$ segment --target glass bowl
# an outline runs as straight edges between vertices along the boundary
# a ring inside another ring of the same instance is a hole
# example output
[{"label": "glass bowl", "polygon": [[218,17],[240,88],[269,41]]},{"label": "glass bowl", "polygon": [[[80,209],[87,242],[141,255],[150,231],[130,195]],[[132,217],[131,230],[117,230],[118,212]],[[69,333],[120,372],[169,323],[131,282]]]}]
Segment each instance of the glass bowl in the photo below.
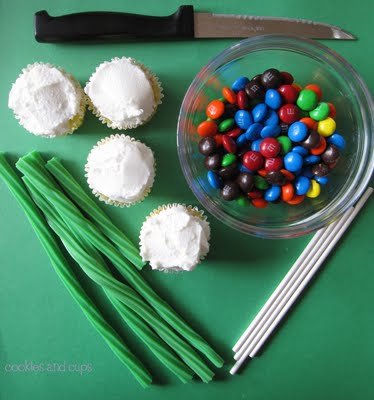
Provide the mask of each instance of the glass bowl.
[{"label": "glass bowl", "polygon": [[[279,35],[264,35],[244,40],[223,51],[209,62],[197,75],[190,86],[183,101],[179,115],[177,135],[178,154],[183,172],[190,187],[200,203],[214,216],[231,227],[249,234],[266,238],[289,238],[308,233],[330,223],[341,215],[345,210],[356,202],[369,182],[374,164],[373,142],[374,138],[373,101],[363,80],[350,64],[334,51],[317,42],[299,37]],[[269,68],[275,68],[281,71],[288,71],[294,76],[295,82],[303,86],[313,83],[321,87],[323,94],[322,100],[333,103],[337,110],[337,130],[346,139],[346,146],[337,165],[332,171],[327,185],[321,186],[321,194],[316,198],[307,198],[299,205],[289,205],[284,203],[270,204],[267,208],[259,209],[249,205],[243,207],[235,201],[226,201],[221,198],[219,191],[209,186],[203,157],[198,150],[198,143],[201,138],[197,133],[197,125],[206,119],[205,108],[211,100],[222,97],[221,89],[225,86],[231,87],[234,80],[241,76],[251,77]]]}]

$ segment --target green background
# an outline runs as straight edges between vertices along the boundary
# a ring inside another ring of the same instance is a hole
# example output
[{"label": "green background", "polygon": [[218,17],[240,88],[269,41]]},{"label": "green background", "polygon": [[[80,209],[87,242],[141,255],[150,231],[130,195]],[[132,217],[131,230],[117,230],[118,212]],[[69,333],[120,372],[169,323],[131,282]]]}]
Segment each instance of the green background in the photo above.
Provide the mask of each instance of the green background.
[{"label": "green background", "polygon": [[[56,276],[47,257],[22,212],[4,185],[0,182],[0,399],[23,399],[180,399],[370,399],[374,398],[374,350],[373,339],[374,317],[374,290],[373,247],[374,203],[369,202],[326,265],[260,356],[248,364],[239,375],[232,377],[228,372],[232,364],[232,346],[305,246],[310,237],[279,241],[262,240],[233,231],[209,215],[212,231],[211,251],[206,261],[192,274],[163,274],[147,270],[143,272],[156,289],[221,352],[227,362],[214,381],[207,385],[197,380],[184,386],[162,366],[119,320],[99,291],[80,273],[82,281],[132,347],[154,374],[156,384],[146,391],[142,389],[90,325]],[[130,209],[105,208],[108,213],[135,242],[145,216],[158,205],[170,202],[197,204],[183,177],[176,152],[176,125],[179,108],[185,92],[196,73],[215,55],[237,41],[233,39],[161,43],[128,43],[104,45],[61,45],[39,44],[33,38],[33,13],[44,8],[54,15],[78,11],[105,10],[164,15],[174,12],[180,3],[176,1],[82,0],[38,1],[0,0],[1,79],[0,84],[0,148],[8,153],[13,161],[34,148],[48,156],[57,155],[84,185],[83,167],[88,153],[94,143],[112,132],[89,113],[81,129],[73,135],[59,140],[50,140],[34,137],[18,125],[7,105],[8,92],[23,67],[37,61],[49,62],[64,68],[84,83],[98,64],[115,56],[131,56],[149,66],[161,79],[166,94],[163,103],[152,122],[131,133],[152,147],[157,157],[158,175],[151,195],[142,203]],[[301,17],[338,25],[355,34],[359,41],[324,41],[348,60],[364,78],[371,92],[374,88],[372,37],[374,3],[370,0],[360,2],[280,0],[256,1],[192,1],[198,10],[228,13]],[[5,371],[5,365],[24,364],[25,360],[40,363],[92,364],[92,372],[81,375],[77,372],[11,373]]]}]

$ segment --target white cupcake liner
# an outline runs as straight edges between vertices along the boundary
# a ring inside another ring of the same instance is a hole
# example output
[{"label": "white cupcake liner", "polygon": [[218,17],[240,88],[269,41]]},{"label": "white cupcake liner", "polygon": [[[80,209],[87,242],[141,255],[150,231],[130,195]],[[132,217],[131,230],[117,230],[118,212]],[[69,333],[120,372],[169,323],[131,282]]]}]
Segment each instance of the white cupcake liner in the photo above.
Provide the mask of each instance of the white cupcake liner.
[{"label": "white cupcake liner", "polygon": [[[208,234],[207,238],[208,244],[211,237],[211,233],[210,224],[203,210],[199,210],[196,206],[187,205],[178,203],[170,203],[166,204],[160,206],[152,211],[147,217],[146,215],[146,220],[151,218],[163,211],[177,206],[183,206],[187,210],[189,214],[202,220],[206,224],[206,228],[208,228]],[[196,263],[191,271],[187,271],[183,269],[178,267],[168,268],[158,268],[155,270],[162,272],[169,273],[192,272],[206,257],[209,252],[209,247],[205,253],[200,254],[199,261]],[[139,241],[140,253],[142,248],[141,233],[143,228],[144,222],[139,235]],[[144,261],[150,262],[148,260],[143,260]]]},{"label": "white cupcake liner", "polygon": [[56,66],[50,63],[36,62],[32,64],[28,64],[25,68],[24,67],[18,77],[26,73],[31,71],[36,65],[45,65],[49,67],[54,68],[60,71],[70,82],[74,87],[77,92],[80,96],[80,101],[79,108],[77,113],[74,117],[69,120],[70,129],[63,134],[55,135],[37,135],[27,129],[21,121],[19,116],[13,111],[13,113],[18,122],[24,129],[33,134],[37,136],[49,139],[56,138],[64,137],[72,133],[81,126],[83,122],[86,109],[86,103],[85,94],[80,84],[76,78],[71,74],[65,71],[62,67]]},{"label": "white cupcake liner", "polygon": [[84,93],[86,103],[88,108],[101,122],[103,124],[113,129],[125,130],[132,129],[145,124],[151,120],[155,114],[157,110],[159,105],[162,104],[162,98],[164,97],[163,90],[161,83],[158,77],[148,68],[141,63],[137,61],[130,57],[114,57],[110,61],[106,61],[98,65],[86,84],[87,85],[91,80],[94,75],[99,69],[103,65],[109,64],[114,61],[125,59],[129,60],[135,65],[142,69],[146,76],[150,82],[153,91],[155,103],[154,109],[152,113],[149,117],[142,121],[138,123],[129,123],[123,126],[115,123],[101,114],[100,110],[95,106],[88,95]]},{"label": "white cupcake liner", "polygon": [[[89,166],[87,161],[85,167],[85,177],[87,178],[87,182],[93,194],[108,205],[112,205],[116,207],[129,207],[139,203],[143,201],[149,194],[153,186],[156,174],[156,161],[153,150],[148,146],[147,146],[151,151],[153,155],[154,161],[154,166],[153,171],[151,175],[150,182],[143,194],[141,198],[132,202],[126,203],[113,200],[96,190],[88,181],[88,176]],[[95,149],[101,145],[113,139],[124,138],[130,139],[132,143],[133,142],[138,142],[144,144],[139,140],[127,135],[121,134],[116,134],[104,138],[99,141],[94,145],[89,154]]]}]

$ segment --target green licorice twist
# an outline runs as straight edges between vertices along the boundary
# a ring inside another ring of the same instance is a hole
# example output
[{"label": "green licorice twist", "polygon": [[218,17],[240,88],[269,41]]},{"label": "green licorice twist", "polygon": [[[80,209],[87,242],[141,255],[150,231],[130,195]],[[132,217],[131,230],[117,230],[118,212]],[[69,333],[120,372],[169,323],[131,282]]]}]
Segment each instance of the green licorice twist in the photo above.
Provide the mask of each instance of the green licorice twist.
[{"label": "green licorice twist", "polygon": [[118,248],[121,253],[139,269],[141,269],[145,264],[142,260],[139,254],[139,249],[136,248],[125,235],[110,219],[104,212],[95,202],[83,189],[57,158],[54,157],[46,163],[46,167],[64,189],[72,200],[82,209],[99,228]]},{"label": "green licorice twist", "polygon": [[[174,332],[150,306],[145,303],[135,291],[114,278],[111,274],[101,263],[97,264],[95,258],[83,250],[81,246],[67,228],[61,225],[57,226],[52,218],[48,208],[45,208],[43,204],[38,200],[37,193],[33,192],[36,200],[47,217],[48,222],[52,228],[58,235],[71,256],[82,268],[87,275],[93,280],[107,290],[116,298],[124,304],[129,307],[150,324],[163,340],[169,344],[180,356],[201,378],[205,382],[209,382],[212,378],[214,374],[202,361],[190,346],[179,337]],[[30,182],[29,177],[26,182]],[[74,233],[78,236],[80,234]]]},{"label": "green licorice twist", "polygon": [[[111,302],[125,321],[130,327],[147,345],[167,368],[177,375],[180,380],[185,383],[192,379],[193,375],[192,371],[178,358],[172,352],[147,325],[139,316],[117,298],[110,290],[103,287],[104,291]],[[62,219],[49,203],[45,200],[28,178],[24,177],[23,179],[31,194],[32,198],[45,215],[50,226],[58,236],[64,239],[69,231],[69,240],[74,240],[79,241],[83,251],[91,255],[95,260],[95,266],[105,271],[109,270],[100,254],[90,243],[71,234]],[[67,245],[67,249],[69,252],[73,250]],[[81,269],[85,270],[85,266],[81,265]]]},{"label": "green licorice twist", "polygon": [[49,199],[53,200],[53,204],[59,211],[70,229],[75,230],[82,234],[99,250],[108,257],[125,278],[131,286],[141,294],[171,326],[190,342],[193,346],[207,356],[216,366],[221,367],[223,364],[223,360],[210,346],[203,338],[187,325],[185,321],[163,300],[159,297],[149,285],[133,267],[128,263],[123,258],[117,249],[103,237],[99,230],[89,221],[84,217],[70,200],[66,198],[60,190],[57,190],[53,181],[44,167],[41,155],[35,151],[17,161],[17,168],[26,175],[30,177],[41,192]]},{"label": "green licorice twist", "polygon": [[72,271],[68,262],[61,251],[52,233],[49,229],[44,218],[29,196],[22,183],[7,161],[4,153],[0,152],[0,175],[23,210],[32,226],[43,247],[48,255],[57,274],[73,298],[80,307],[88,320],[103,338],[114,353],[129,369],[142,386],[146,387],[150,385],[152,381],[152,377],[143,365],[133,354],[127,347],[117,333],[108,323],[84,290],[80,285],[76,277]]}]

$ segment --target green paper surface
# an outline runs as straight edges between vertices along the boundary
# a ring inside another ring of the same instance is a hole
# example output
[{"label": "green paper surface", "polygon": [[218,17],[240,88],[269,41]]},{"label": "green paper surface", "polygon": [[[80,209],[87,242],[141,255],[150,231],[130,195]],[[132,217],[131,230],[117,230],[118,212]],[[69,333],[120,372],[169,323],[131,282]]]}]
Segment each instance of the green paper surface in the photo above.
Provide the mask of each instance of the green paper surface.
[{"label": "green paper surface", "polygon": [[[258,239],[232,230],[208,214],[212,230],[211,251],[206,260],[192,274],[162,274],[146,269],[142,272],[162,296],[225,357],[226,363],[211,384],[204,384],[196,380],[184,385],[155,359],[151,352],[133,335],[100,292],[73,264],[85,288],[101,306],[111,322],[154,375],[155,385],[144,391],[94,331],[59,280],[26,218],[4,184],[0,181],[0,398],[8,400],[41,399],[137,399],[141,400],[238,399],[374,399],[372,379],[374,369],[373,318],[374,290],[373,248],[374,203],[369,201],[313,282],[260,355],[245,366],[237,376],[228,375],[233,362],[231,348],[291,266],[312,236],[274,241]],[[137,2],[108,0],[12,1],[0,0],[1,81],[0,100],[0,150],[6,151],[12,161],[36,148],[46,157],[58,156],[79,181],[86,187],[83,169],[88,152],[97,141],[113,133],[88,111],[83,125],[76,133],[66,138],[49,140],[32,136],[18,124],[7,106],[9,90],[23,67],[37,61],[50,62],[73,74],[83,85],[99,63],[117,56],[131,56],[150,68],[161,80],[165,94],[162,105],[150,123],[129,133],[153,148],[157,161],[157,176],[151,195],[143,202],[129,209],[121,209],[102,205],[110,217],[136,242],[142,222],[152,210],[162,204],[176,202],[198,205],[182,174],[176,150],[176,127],[179,109],[185,92],[195,75],[211,58],[237,41],[232,39],[173,42],[126,43],[93,45],[38,44],[33,37],[33,12],[45,9],[53,15],[82,11],[122,11],[155,15],[166,15],[174,12],[181,3],[174,0],[158,1],[145,0]],[[224,13],[283,16],[311,19],[340,26],[358,37],[357,41],[322,41],[350,62],[362,76],[372,94],[374,89],[372,34],[374,3],[369,0],[359,2],[275,0],[265,2],[225,1],[191,1],[196,10]]]}]

